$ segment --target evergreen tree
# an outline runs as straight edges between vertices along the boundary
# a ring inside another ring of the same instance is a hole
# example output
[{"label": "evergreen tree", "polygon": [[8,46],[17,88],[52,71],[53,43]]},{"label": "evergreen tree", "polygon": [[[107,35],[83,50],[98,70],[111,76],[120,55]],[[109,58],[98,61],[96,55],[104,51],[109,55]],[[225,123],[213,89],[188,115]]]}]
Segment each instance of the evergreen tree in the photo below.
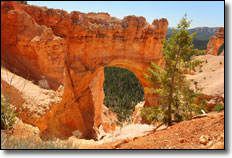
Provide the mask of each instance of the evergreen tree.
[{"label": "evergreen tree", "polygon": [[27,4],[27,1],[18,1],[18,3],[23,4]]},{"label": "evergreen tree", "polygon": [[151,62],[151,68],[148,69],[149,74],[145,74],[145,78],[147,78],[151,83],[155,85],[159,85],[159,89],[150,88],[146,88],[147,92],[150,93],[159,94],[160,97],[159,106],[152,108],[145,108],[142,110],[142,114],[147,116],[148,120],[161,120],[169,125],[170,125],[172,121],[172,117],[180,121],[184,119],[190,119],[193,111],[198,111],[202,108],[195,104],[200,94],[195,92],[190,88],[191,84],[190,82],[186,80],[185,73],[194,70],[195,67],[200,65],[202,62],[197,60],[191,61],[189,56],[195,55],[199,55],[204,52],[197,50],[192,43],[193,38],[197,33],[189,34],[189,30],[186,29],[190,26],[191,21],[187,21],[186,14],[177,26],[177,30],[173,29],[172,32],[172,36],[167,40],[162,41],[164,47],[163,48],[162,53],[164,57],[165,63],[165,68],[162,67]]}]

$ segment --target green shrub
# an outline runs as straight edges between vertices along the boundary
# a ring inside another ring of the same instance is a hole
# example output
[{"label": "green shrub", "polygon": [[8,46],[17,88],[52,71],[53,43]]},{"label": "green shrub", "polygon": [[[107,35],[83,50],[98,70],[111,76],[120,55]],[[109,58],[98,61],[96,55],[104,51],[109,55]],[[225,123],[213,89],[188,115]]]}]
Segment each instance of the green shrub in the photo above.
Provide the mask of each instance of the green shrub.
[{"label": "green shrub", "polygon": [[167,117],[165,117],[164,113],[163,109],[162,111],[159,107],[154,107],[152,108],[148,107],[145,107],[141,108],[141,116],[144,117],[148,120],[148,123],[151,123],[153,121],[161,122],[165,122],[167,121]]},{"label": "green shrub", "polygon": [[14,123],[15,125],[17,115],[19,114],[17,113],[16,112],[15,114],[14,109],[10,104],[10,100],[8,98],[7,94],[3,95],[3,93],[4,93],[2,89],[1,90],[1,130],[6,130],[8,126],[9,129],[13,128]]},{"label": "green shrub", "polygon": [[4,143],[4,139],[5,140],[1,135],[1,148],[4,149],[73,149],[78,147],[76,145],[75,147],[70,143],[68,141],[68,143],[56,141],[52,141],[40,142],[34,138],[33,137],[25,138],[18,138],[10,137],[8,145],[8,147],[6,147],[6,143]]},{"label": "green shrub", "polygon": [[224,105],[220,103],[217,103],[213,109],[212,110],[212,111],[221,112],[223,109],[224,111]]}]

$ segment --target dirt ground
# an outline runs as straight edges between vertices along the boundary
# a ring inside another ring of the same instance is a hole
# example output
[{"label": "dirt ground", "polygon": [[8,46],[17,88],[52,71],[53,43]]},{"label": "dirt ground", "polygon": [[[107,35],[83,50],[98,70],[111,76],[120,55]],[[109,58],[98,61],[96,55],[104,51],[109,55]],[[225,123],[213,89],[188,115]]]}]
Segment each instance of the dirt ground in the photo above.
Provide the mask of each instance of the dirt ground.
[{"label": "dirt ground", "polygon": [[189,121],[184,121],[173,125],[164,130],[156,131],[153,133],[145,136],[137,137],[130,139],[125,139],[107,143],[100,145],[80,145],[79,148],[90,149],[224,149],[224,112],[217,113],[213,112],[207,117],[194,119]]},{"label": "dirt ground", "polygon": [[[24,123],[23,124],[21,120],[15,127],[14,133],[10,137],[15,139],[19,139],[21,144],[25,144],[24,141],[28,140],[31,142],[23,146],[24,149],[29,147],[26,145],[33,146],[34,144],[43,144],[50,143],[54,144],[62,149],[68,145],[69,143],[70,147],[64,149],[131,149],[224,149],[224,111],[219,113],[215,112],[208,113],[208,117],[198,118],[189,121],[185,121],[178,123],[176,123],[166,129],[157,130],[152,132],[148,127],[145,127],[149,130],[148,134],[141,136],[142,132],[141,134],[136,136],[134,131],[135,131],[134,127],[143,128],[143,126],[137,126],[132,124],[123,129],[119,132],[120,134],[112,139],[112,137],[107,137],[101,140],[97,141],[91,140],[79,139],[73,136],[66,140],[55,140],[51,142],[44,142],[40,139],[39,134],[38,128],[32,126]],[[142,129],[136,129],[136,131],[145,131]],[[128,137],[124,136],[126,132]],[[18,147],[22,148],[22,146]],[[41,146],[43,145],[36,145]]]}]

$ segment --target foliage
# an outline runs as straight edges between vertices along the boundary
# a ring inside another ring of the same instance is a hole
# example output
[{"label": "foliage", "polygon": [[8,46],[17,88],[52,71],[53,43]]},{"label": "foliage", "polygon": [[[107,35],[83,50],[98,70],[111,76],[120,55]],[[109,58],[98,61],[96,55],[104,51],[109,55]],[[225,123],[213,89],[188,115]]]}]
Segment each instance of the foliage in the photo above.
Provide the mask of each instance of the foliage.
[{"label": "foliage", "polygon": [[10,105],[10,101],[7,96],[7,94],[4,94],[3,90],[1,88],[1,130],[7,130],[7,128],[13,128],[14,123],[15,125],[16,119],[16,118],[18,114],[14,112],[14,108]]},{"label": "foliage", "polygon": [[212,111],[221,112],[223,109],[224,111],[224,105],[220,103],[217,103],[213,109],[212,110]]},{"label": "foliage", "polygon": [[18,3],[23,4],[27,4],[27,1],[17,1]]},{"label": "foliage", "polygon": [[152,107],[154,108],[149,107],[145,107],[141,109],[141,116],[143,117],[147,117],[145,118],[149,121],[147,122],[150,123],[153,121],[162,122],[166,122],[165,118],[166,119],[164,112],[164,110],[163,110],[158,106],[156,107]]},{"label": "foliage", "polygon": [[106,67],[104,68],[105,80],[103,85],[104,93],[105,93],[104,104],[119,116],[119,120],[123,121],[130,116],[131,116],[134,110],[135,105],[139,102],[143,100],[144,100],[144,94],[142,85],[141,85],[136,77],[133,73],[126,69],[113,67]]},{"label": "foliage", "polygon": [[34,137],[31,136],[26,138],[21,137],[19,138],[14,137],[10,137],[9,142],[8,148],[4,142],[4,137],[2,133],[1,135],[1,148],[3,149],[75,149],[77,146],[74,147],[71,143],[67,142],[68,143],[56,141],[50,141],[42,142],[44,141],[39,141]]},{"label": "foliage", "polygon": [[[158,94],[160,96],[159,107],[152,109],[143,109],[142,112],[147,114],[147,119],[151,121],[151,120],[155,120],[164,122],[170,125],[173,118],[180,121],[182,120],[191,119],[193,113],[191,112],[200,111],[200,107],[196,103],[200,94],[191,89],[191,82],[187,80],[184,73],[194,70],[194,68],[202,64],[202,62],[197,60],[192,61],[188,58],[193,55],[199,55],[203,52],[195,48],[193,44],[193,38],[197,33],[190,34],[187,29],[190,25],[191,21],[187,21],[186,14],[181,20],[177,27],[177,30],[173,29],[172,32],[172,36],[167,40],[162,41],[164,47],[162,53],[164,57],[165,63],[165,69],[161,65],[157,65],[151,62],[151,66],[147,69],[150,74],[144,74],[146,79],[148,79],[154,86],[159,85],[159,88],[145,88],[148,93]],[[157,116],[161,113],[164,115],[161,117]]]},{"label": "foliage", "polygon": [[203,40],[193,39],[193,41],[194,47],[200,50],[206,50],[208,42],[210,41],[208,40]]}]

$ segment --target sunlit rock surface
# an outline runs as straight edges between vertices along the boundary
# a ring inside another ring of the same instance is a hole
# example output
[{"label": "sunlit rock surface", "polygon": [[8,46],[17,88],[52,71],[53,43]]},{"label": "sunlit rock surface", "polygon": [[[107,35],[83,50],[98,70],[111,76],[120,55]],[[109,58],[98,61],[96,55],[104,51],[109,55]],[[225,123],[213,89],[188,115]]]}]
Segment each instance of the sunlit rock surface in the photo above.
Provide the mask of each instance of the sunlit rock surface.
[{"label": "sunlit rock surface", "polygon": [[[163,64],[162,49],[161,39],[164,39],[168,25],[167,19],[154,20],[152,24],[147,23],[144,17],[126,16],[122,20],[111,16],[107,13],[90,13],[86,14],[76,11],[72,11],[69,15],[66,11],[42,7],[18,4],[17,2],[1,2],[1,59],[2,65],[21,76],[29,79],[38,84],[40,80],[47,80],[50,89],[57,89],[60,85],[64,85],[64,93],[61,103],[53,107],[47,114],[47,118],[40,121],[40,125],[41,136],[46,137],[51,136],[65,138],[72,136],[74,131],[84,138],[92,138],[96,137],[95,129],[101,125],[102,105],[104,94],[102,88],[104,80],[104,75],[103,68],[106,66],[112,66],[125,68],[133,72],[144,88],[151,86],[144,78],[143,74],[148,66],[150,61],[157,63]],[[155,106],[158,102],[158,97],[145,93],[145,106]]]},{"label": "sunlit rock surface", "polygon": [[[224,28],[220,27],[222,28],[219,28],[215,35],[216,36],[211,36],[207,46],[206,53],[207,54],[213,55],[216,56],[218,55],[219,48],[220,48],[223,43],[224,45]],[[224,52],[223,50],[223,54],[224,56]]]}]

